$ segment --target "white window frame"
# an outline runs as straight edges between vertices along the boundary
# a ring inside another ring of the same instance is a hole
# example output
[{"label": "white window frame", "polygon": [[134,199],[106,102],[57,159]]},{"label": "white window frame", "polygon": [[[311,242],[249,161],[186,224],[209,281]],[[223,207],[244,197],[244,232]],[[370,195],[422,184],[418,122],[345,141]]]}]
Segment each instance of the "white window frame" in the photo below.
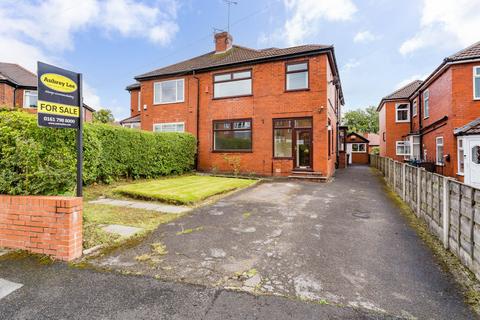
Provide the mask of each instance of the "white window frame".
[{"label": "white window frame", "polygon": [[[409,146],[409,141],[399,140],[401,141],[396,141],[396,155],[399,156],[408,156],[410,155],[410,151],[406,152],[407,150],[408,144]],[[398,148],[401,143],[402,143],[404,152],[402,153],[398,153]]]},{"label": "white window frame", "polygon": [[412,109],[412,117],[416,117],[418,112],[417,110],[418,108],[417,99],[414,99],[412,107],[413,111]]},{"label": "white window frame", "polygon": [[138,112],[142,111],[141,110],[141,92],[139,89],[137,97],[137,102]]},{"label": "white window frame", "polygon": [[185,122],[171,122],[167,123],[154,123],[153,126],[153,131],[156,132],[166,132],[161,130],[159,131],[157,131],[156,128],[158,126],[177,125],[181,124],[183,128],[183,130],[181,131],[166,131],[169,132],[178,132],[182,133],[185,132]]},{"label": "white window frame", "polygon": [[[430,99],[429,90],[427,89],[422,93],[423,105],[424,119],[430,118],[429,117],[430,111]],[[428,101],[428,108],[426,108],[427,104],[426,101]],[[428,110],[428,112],[425,112],[425,110]]]},{"label": "white window frame", "polygon": [[[419,153],[419,159],[414,159],[418,161],[419,161],[421,157],[420,138],[421,137],[417,135],[413,135],[409,137],[409,147],[410,145],[409,159],[413,158],[414,156],[414,151],[416,146],[418,147]],[[415,138],[418,138],[418,142],[415,142]]]},{"label": "white window frame", "polygon": [[[367,144],[365,143],[351,143],[352,145],[352,153],[366,153],[368,152],[367,148]],[[359,145],[357,146],[364,145],[364,151],[354,151],[353,149],[353,145]]]},{"label": "white window frame", "polygon": [[[153,83],[153,104],[156,105],[169,104],[180,103],[184,102],[185,98],[185,82],[183,78],[179,79],[174,79],[156,82]],[[176,97],[175,101],[172,101],[162,102],[161,89],[162,85],[171,82],[175,82],[176,96]],[[183,91],[181,94],[181,99],[179,99],[179,95],[177,82],[182,82],[183,84]],[[157,85],[159,85],[160,93],[160,101],[155,100],[157,95],[156,96]]]},{"label": "white window frame", "polygon": [[[395,118],[397,123],[402,123],[409,122],[410,120],[410,112],[409,103],[397,103],[395,106]],[[407,119],[405,120],[399,120],[398,115],[398,107],[402,105],[406,105],[407,107],[406,112],[407,110]]]},{"label": "white window frame", "polygon": [[[445,151],[444,146],[444,140],[443,136],[441,137],[436,137],[435,142],[436,142],[435,147],[435,159],[436,165],[443,166],[445,165],[443,161],[444,151]],[[438,155],[439,157],[438,147],[441,146],[443,151],[442,154],[442,162],[437,161],[439,160]],[[441,140],[441,143],[439,143],[439,140]]]},{"label": "white window frame", "polygon": [[[465,169],[465,142],[466,140],[462,137],[458,137],[457,140],[457,175],[462,176],[464,176],[465,172],[464,173]],[[461,158],[460,155],[460,150],[463,154],[463,157],[464,171],[460,171],[461,166],[460,163]]]},{"label": "white window frame", "polygon": [[37,97],[37,105],[38,103],[38,94],[37,90],[24,90],[23,93],[23,108],[30,109],[36,109],[36,107],[31,107],[26,105],[26,99],[27,93],[35,92]]},{"label": "white window frame", "polygon": [[[140,129],[140,123],[127,123],[122,125],[122,126],[126,128],[135,129]],[[138,124],[138,128],[136,125]]]},{"label": "white window frame", "polygon": [[474,66],[473,69],[473,99],[476,100],[480,100],[480,96],[475,96],[476,90],[475,85],[476,81],[474,80],[479,79],[480,79],[480,74],[477,74],[477,70],[480,70],[480,66]]}]

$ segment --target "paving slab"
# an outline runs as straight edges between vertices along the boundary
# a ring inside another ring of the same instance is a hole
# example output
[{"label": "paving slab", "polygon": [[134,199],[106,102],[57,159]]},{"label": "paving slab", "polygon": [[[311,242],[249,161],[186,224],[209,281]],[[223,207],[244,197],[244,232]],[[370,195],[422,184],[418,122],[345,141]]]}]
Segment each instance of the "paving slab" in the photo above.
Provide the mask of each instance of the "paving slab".
[{"label": "paving slab", "polygon": [[[400,210],[387,196],[379,179],[368,167],[352,167],[338,171],[334,183],[324,183],[279,181],[264,183],[226,197],[214,204],[196,209],[192,214],[160,227],[138,246],[114,251],[106,256],[97,258],[92,263],[123,271],[136,272],[166,280],[255,292],[259,294],[278,295],[321,303],[340,304],[398,316],[423,319],[471,319],[476,318],[465,303],[453,279],[445,273],[433,254],[404,220]],[[152,244],[161,242],[168,252],[156,261],[136,261],[137,255],[152,254]]]},{"label": "paving slab", "polygon": [[12,282],[5,279],[0,278],[0,300],[8,295],[22,287],[23,285],[18,283]]},{"label": "paving slab", "polygon": [[108,233],[113,233],[121,235],[123,237],[129,237],[143,230],[142,228],[128,226],[112,224],[101,228]]},{"label": "paving slab", "polygon": [[122,207],[128,207],[147,210],[159,212],[164,213],[170,213],[179,214],[187,212],[191,210],[191,208],[184,206],[178,206],[141,201],[118,200],[118,199],[103,198],[96,200],[91,201],[88,203],[94,204],[98,204],[115,206]]}]

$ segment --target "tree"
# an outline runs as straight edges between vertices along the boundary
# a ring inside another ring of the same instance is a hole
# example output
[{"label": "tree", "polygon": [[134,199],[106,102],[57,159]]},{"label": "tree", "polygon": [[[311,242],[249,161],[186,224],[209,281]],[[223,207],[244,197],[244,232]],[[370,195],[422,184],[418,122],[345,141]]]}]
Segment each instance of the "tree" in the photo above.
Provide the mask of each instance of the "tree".
[{"label": "tree", "polygon": [[351,132],[376,133],[378,133],[379,129],[379,119],[378,114],[374,106],[370,106],[365,109],[359,109],[351,111],[346,112],[343,117],[343,123],[348,126],[348,131]]},{"label": "tree", "polygon": [[108,123],[113,123],[115,120],[111,110],[106,109],[101,109],[93,113],[93,118],[94,122],[107,124]]}]

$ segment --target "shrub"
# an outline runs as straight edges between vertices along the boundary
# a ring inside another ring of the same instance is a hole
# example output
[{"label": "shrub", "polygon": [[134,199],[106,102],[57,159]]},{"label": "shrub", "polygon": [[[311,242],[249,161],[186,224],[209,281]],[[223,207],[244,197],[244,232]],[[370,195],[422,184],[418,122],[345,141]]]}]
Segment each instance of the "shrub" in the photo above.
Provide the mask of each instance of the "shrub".
[{"label": "shrub", "polygon": [[[75,180],[76,164],[75,130],[44,128],[37,127],[36,117],[22,112],[8,111],[0,111],[0,194],[10,194],[14,195],[27,194],[33,195],[38,194],[48,195],[55,194],[62,194],[73,191],[76,184]],[[108,183],[121,178],[149,178],[190,171],[193,165],[196,149],[196,141],[192,135],[185,133],[153,133],[101,124],[84,124],[84,163],[83,184],[91,184],[98,181]]]}]

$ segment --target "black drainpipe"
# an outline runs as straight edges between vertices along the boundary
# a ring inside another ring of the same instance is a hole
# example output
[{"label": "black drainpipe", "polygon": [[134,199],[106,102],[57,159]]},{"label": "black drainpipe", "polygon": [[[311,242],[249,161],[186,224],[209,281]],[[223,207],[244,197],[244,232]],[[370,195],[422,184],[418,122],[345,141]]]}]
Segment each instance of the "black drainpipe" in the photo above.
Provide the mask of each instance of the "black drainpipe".
[{"label": "black drainpipe", "polygon": [[196,141],[197,149],[195,161],[195,167],[198,172],[199,158],[199,134],[200,114],[199,104],[200,96],[200,86],[199,88],[200,83],[200,79],[196,76],[195,75],[195,70],[193,70],[193,78],[197,80],[197,86],[196,107]]},{"label": "black drainpipe", "polygon": [[16,91],[18,88],[18,86],[16,85],[14,86],[13,95],[13,107],[15,110],[16,106]]}]

